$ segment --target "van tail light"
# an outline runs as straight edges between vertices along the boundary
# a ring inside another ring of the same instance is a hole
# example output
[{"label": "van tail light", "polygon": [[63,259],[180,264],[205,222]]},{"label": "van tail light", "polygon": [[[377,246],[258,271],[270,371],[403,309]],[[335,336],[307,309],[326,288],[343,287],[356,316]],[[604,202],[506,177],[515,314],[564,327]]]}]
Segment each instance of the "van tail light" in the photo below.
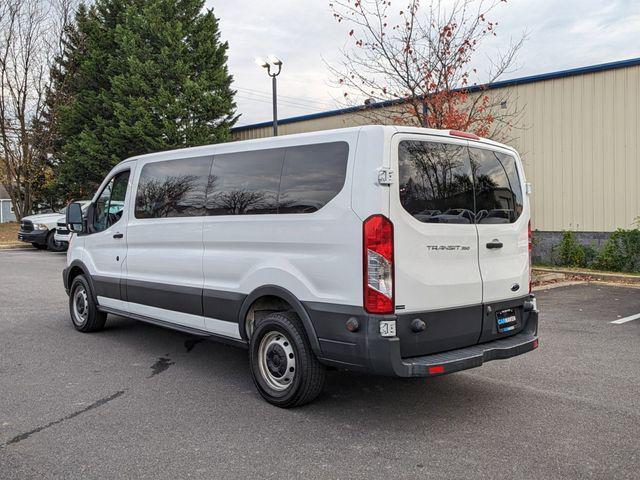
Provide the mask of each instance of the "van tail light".
[{"label": "van tail light", "polygon": [[528,225],[528,250],[529,272],[529,293],[531,293],[532,289],[532,250],[533,248],[532,235],[531,220],[529,220]]},{"label": "van tail light", "polygon": [[394,312],[395,298],[394,292],[393,225],[389,219],[382,215],[373,215],[364,221],[363,228],[363,266],[364,308],[368,313],[379,314],[389,314]]},{"label": "van tail light", "polygon": [[455,136],[459,137],[464,138],[479,140],[481,138],[477,135],[472,133],[456,130],[450,130],[449,133],[451,136]]}]

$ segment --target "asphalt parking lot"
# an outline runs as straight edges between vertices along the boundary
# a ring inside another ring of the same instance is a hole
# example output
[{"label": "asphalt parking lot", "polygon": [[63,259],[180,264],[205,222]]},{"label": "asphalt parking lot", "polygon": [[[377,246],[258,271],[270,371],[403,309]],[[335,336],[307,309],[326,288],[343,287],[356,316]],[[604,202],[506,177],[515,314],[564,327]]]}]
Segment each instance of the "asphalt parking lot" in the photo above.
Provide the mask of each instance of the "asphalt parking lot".
[{"label": "asphalt parking lot", "polygon": [[595,478],[638,479],[640,470],[640,320],[611,325],[612,320],[640,313],[640,290],[615,286],[575,285],[538,292],[541,315],[539,350],[510,360],[491,362],[481,368],[428,380],[383,378],[331,370],[324,393],[313,405],[283,411],[264,402],[255,390],[250,377],[246,351],[110,315],[106,330],[96,334],[78,334],[70,323],[61,276],[65,255],[36,251],[0,252],[0,478],[277,478],[439,478]]}]

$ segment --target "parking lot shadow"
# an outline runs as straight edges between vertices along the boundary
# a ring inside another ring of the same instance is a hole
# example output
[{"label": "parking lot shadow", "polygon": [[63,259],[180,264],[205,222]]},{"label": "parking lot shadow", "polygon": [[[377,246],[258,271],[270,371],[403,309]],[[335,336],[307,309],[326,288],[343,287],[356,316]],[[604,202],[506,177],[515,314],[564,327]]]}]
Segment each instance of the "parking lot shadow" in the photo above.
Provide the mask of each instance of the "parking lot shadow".
[{"label": "parking lot shadow", "polygon": [[[465,418],[473,417],[475,411],[479,415],[501,414],[493,407],[501,400],[503,394],[468,375],[456,374],[428,379],[421,378],[407,379],[377,376],[333,369],[328,369],[324,393],[313,403],[294,410],[310,419],[338,421],[344,421],[345,425],[356,423],[370,429],[380,428],[379,417],[385,416],[384,428],[403,429],[415,425],[417,418],[430,424],[430,428],[445,428],[458,411],[465,411]],[[100,334],[129,348],[144,352],[150,359],[149,371],[162,371],[176,364],[202,387],[216,388],[222,381],[227,388],[237,390],[228,392],[231,397],[250,391],[247,401],[261,409],[280,410],[265,403],[253,387],[249,371],[247,350],[212,341],[208,341],[179,332],[115,316],[110,315],[107,328]]]}]

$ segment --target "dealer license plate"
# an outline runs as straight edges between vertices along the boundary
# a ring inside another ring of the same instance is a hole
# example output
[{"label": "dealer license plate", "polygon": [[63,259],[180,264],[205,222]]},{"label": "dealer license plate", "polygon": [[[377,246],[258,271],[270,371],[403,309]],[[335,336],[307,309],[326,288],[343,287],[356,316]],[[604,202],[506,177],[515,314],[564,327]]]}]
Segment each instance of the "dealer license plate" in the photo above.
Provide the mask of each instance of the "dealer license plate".
[{"label": "dealer license plate", "polygon": [[509,309],[496,312],[496,316],[497,328],[499,333],[507,333],[515,329],[517,325],[517,318],[513,309]]}]

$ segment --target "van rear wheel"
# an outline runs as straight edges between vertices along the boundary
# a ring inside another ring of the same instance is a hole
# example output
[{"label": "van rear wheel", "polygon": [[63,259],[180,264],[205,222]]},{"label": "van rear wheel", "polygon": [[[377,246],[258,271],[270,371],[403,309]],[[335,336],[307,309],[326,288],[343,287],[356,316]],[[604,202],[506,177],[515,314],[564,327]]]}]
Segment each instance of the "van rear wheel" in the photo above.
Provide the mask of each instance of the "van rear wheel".
[{"label": "van rear wheel", "polygon": [[84,275],[79,275],[73,279],[70,290],[69,299],[69,306],[72,323],[76,330],[87,333],[102,330],[106,322],[107,314],[103,312],[98,311],[97,304],[94,302],[90,286]]},{"label": "van rear wheel", "polygon": [[325,378],[325,368],[314,355],[303,327],[297,315],[292,312],[275,312],[261,319],[256,325],[250,340],[250,361],[252,377],[261,396],[270,403],[279,407],[286,408],[303,405],[312,401],[321,393]]}]

